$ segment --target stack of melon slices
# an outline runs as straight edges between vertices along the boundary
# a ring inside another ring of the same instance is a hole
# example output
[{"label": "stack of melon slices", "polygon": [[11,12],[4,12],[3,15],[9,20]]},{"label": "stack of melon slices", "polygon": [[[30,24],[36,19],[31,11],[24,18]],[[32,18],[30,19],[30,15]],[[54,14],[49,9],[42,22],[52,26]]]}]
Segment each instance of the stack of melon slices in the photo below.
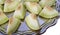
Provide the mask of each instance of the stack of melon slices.
[{"label": "stack of melon slices", "polygon": [[[51,18],[56,18],[58,16],[58,11],[55,10],[54,8],[51,7],[55,4],[56,0],[41,0],[39,1],[39,0],[0,0],[0,25],[1,25],[8,21],[8,27],[7,27],[7,31],[6,32],[7,32],[7,34],[10,34],[16,31],[19,26],[22,20],[21,19],[24,19],[26,22],[27,25],[29,28],[33,30],[39,30],[40,29],[39,23],[37,18],[37,16],[43,17],[43,18],[51,19]],[[7,13],[7,12],[9,13],[14,11],[14,13],[13,16],[9,18],[4,13]],[[25,16],[26,15],[26,12],[29,12],[29,15]],[[29,10],[27,11],[27,10]],[[8,21],[9,20],[9,21]]]}]

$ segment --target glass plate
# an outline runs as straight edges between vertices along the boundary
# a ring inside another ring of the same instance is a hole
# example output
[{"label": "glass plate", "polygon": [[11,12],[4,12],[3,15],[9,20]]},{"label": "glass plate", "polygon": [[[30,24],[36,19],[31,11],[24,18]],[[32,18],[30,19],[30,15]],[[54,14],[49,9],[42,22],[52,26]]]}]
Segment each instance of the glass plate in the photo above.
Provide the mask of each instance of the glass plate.
[{"label": "glass plate", "polygon": [[[23,21],[22,19],[21,24],[19,27],[16,31],[17,32],[12,33],[12,35],[40,35],[44,33],[48,28],[56,24],[56,23],[58,19],[58,17],[50,19],[48,19],[38,16],[37,19],[38,17],[39,25],[41,25],[41,29],[36,31],[31,30],[26,24],[25,20]],[[0,26],[0,32],[1,30],[0,34],[3,35],[8,35],[6,33],[7,25],[8,23],[6,21],[6,23]],[[14,11],[13,13],[5,13],[9,18],[13,15]],[[26,16],[29,15],[29,11],[28,13],[27,11]]]}]

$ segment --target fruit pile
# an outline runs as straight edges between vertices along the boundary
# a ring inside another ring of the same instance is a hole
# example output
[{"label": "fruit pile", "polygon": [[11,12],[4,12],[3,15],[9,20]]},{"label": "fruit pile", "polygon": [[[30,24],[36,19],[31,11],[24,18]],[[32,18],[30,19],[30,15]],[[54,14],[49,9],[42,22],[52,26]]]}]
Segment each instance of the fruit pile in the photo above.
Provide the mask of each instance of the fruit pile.
[{"label": "fruit pile", "polygon": [[[0,25],[5,24],[5,22],[7,22],[8,21],[7,31],[6,32],[7,34],[10,34],[16,31],[20,24],[20,25],[22,20],[25,20],[25,21],[28,27],[33,30],[39,30],[40,29],[39,22],[38,22],[37,17],[39,16],[39,17],[42,17],[47,19],[56,18],[58,16],[58,11],[57,11],[53,8],[55,4],[56,0],[40,0],[40,1],[39,0],[0,0]],[[11,12],[14,12],[14,14],[13,14],[14,15],[8,18],[5,14],[5,13],[11,13]],[[29,12],[29,15],[26,16],[26,12]],[[8,20],[9,20],[9,21]]]}]

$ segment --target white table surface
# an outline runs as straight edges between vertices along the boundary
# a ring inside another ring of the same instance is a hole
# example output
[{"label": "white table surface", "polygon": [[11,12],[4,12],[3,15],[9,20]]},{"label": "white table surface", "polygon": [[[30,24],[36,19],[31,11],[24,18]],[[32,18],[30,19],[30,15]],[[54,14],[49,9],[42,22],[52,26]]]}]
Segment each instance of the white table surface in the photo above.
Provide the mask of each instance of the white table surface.
[{"label": "white table surface", "polygon": [[47,29],[47,31],[43,34],[41,35],[60,35],[60,19],[59,17],[57,24],[56,25],[51,27]]}]

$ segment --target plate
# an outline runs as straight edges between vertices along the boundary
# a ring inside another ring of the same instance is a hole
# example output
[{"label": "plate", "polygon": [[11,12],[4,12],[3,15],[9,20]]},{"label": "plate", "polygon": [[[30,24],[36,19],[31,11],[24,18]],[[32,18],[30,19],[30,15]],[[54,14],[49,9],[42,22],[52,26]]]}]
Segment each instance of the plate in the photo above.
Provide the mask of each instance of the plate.
[{"label": "plate", "polygon": [[[20,34],[27,35],[40,35],[44,33],[48,28],[56,24],[58,19],[58,17],[52,18],[53,19],[48,19],[38,16],[39,25],[41,25],[41,29],[36,31],[31,30],[26,24],[25,20],[23,21],[22,19],[21,24],[18,29],[19,30],[15,30],[17,31],[12,34],[14,35],[22,35]],[[6,23],[0,26],[0,32],[1,30],[0,34],[3,35],[8,35],[6,34],[7,26],[8,23],[6,21]],[[4,13],[10,18],[12,16],[13,16],[14,11],[13,13]],[[28,13],[27,11],[26,16],[29,15],[29,11]]]}]

